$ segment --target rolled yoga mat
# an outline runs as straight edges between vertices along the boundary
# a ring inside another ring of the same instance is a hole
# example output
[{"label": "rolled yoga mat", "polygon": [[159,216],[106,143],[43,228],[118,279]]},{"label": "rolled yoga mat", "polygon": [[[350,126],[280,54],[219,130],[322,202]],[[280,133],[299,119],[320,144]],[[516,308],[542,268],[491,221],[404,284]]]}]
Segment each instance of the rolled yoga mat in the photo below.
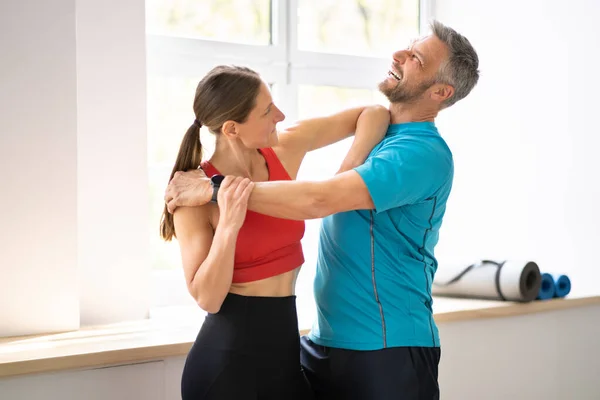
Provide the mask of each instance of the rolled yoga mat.
[{"label": "rolled yoga mat", "polygon": [[571,283],[570,278],[566,275],[559,275],[554,279],[555,285],[555,292],[554,296],[560,298],[562,298],[566,296],[570,293],[571,289]]},{"label": "rolled yoga mat", "polygon": [[[500,300],[524,302],[528,302],[536,299],[541,285],[541,275],[538,265],[531,261],[507,261],[499,262],[488,260],[482,260],[466,267],[441,267],[432,285],[432,295],[439,296],[493,300]],[[449,274],[453,276],[450,280],[442,281],[438,277],[441,270],[444,275]]]},{"label": "rolled yoga mat", "polygon": [[541,273],[541,283],[540,288],[538,294],[536,298],[539,300],[546,300],[550,299],[554,297],[556,292],[556,288],[554,279],[551,274],[547,273]]}]

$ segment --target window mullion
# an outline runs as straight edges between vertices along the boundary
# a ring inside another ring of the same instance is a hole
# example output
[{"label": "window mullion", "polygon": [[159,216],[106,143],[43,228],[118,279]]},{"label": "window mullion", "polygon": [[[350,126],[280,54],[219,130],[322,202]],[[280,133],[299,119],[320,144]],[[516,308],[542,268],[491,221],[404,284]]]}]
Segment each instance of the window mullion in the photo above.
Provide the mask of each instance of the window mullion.
[{"label": "window mullion", "polygon": [[420,0],[419,5],[419,26],[420,34],[423,35],[427,33],[428,27],[429,22],[435,18],[435,0]]}]

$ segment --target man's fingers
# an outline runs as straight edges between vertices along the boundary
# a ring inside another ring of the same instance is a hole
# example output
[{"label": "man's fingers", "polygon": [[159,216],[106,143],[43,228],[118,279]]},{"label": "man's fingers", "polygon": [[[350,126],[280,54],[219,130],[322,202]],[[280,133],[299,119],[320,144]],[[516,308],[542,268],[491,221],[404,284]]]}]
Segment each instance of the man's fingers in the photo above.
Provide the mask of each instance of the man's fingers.
[{"label": "man's fingers", "polygon": [[171,200],[167,202],[167,209],[170,214],[171,214],[175,211],[176,207],[176,203],[174,199],[171,199]]}]

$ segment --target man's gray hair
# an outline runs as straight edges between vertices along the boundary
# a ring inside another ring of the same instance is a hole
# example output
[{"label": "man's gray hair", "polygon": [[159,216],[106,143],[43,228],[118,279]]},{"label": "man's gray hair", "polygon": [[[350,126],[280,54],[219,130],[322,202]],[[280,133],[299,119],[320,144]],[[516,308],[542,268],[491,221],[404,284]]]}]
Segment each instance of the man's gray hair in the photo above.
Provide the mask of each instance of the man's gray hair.
[{"label": "man's gray hair", "polygon": [[444,25],[436,20],[431,23],[432,33],[446,45],[448,49],[448,59],[443,63],[438,72],[437,81],[454,87],[454,94],[442,104],[443,109],[449,107],[458,101],[466,97],[477,84],[479,77],[479,60],[476,52],[467,38],[458,33],[453,29]]}]

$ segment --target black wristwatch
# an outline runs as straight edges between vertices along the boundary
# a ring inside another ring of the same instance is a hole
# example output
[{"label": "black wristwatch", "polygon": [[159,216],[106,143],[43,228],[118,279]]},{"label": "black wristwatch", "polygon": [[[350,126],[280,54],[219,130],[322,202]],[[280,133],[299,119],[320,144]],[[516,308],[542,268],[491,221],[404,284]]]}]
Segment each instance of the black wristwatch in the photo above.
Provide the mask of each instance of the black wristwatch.
[{"label": "black wristwatch", "polygon": [[211,184],[213,188],[213,192],[211,200],[211,202],[217,203],[217,199],[218,191],[220,185],[225,177],[222,175],[214,175],[210,178]]}]

